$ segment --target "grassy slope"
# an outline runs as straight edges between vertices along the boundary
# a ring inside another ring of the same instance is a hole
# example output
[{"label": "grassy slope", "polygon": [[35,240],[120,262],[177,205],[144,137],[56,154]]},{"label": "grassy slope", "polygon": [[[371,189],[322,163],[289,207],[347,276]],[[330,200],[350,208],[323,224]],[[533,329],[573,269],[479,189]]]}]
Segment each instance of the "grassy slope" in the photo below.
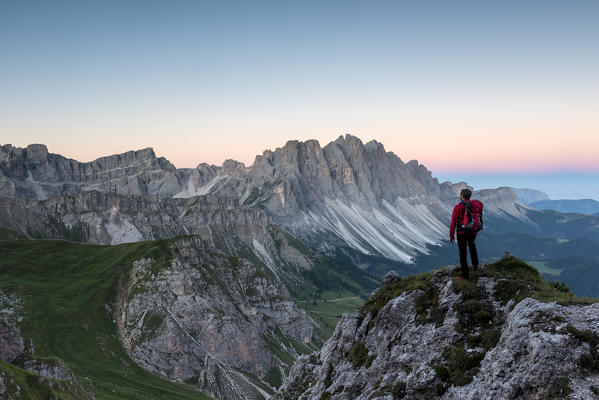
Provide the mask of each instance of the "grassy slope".
[{"label": "grassy slope", "polygon": [[0,287],[3,291],[16,293],[24,299],[24,320],[21,326],[21,333],[24,338],[31,338],[36,346],[36,353],[42,356],[55,356],[61,358],[72,370],[85,389],[94,392],[99,399],[208,399],[192,387],[166,381],[143,370],[132,361],[122,348],[112,314],[106,307],[113,307],[119,284],[124,280],[133,261],[143,257],[151,257],[163,263],[169,258],[168,245],[173,239],[111,246],[88,245],[62,241],[0,241]]}]

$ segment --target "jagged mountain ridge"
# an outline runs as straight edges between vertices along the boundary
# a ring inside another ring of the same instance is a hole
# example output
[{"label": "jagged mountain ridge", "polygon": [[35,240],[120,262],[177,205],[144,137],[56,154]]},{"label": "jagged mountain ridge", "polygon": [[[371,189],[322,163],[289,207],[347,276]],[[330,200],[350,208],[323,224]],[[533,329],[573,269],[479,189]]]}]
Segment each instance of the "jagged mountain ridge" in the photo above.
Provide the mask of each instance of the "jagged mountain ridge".
[{"label": "jagged mountain ridge", "polygon": [[[200,163],[195,169],[177,169],[164,158],[157,158],[151,148],[102,158],[89,163],[82,163],[49,153],[44,145],[30,145],[24,150],[7,145],[0,147],[0,190],[3,197],[12,199],[31,198],[39,201],[94,191],[130,197],[139,196],[164,206],[167,198],[188,198],[210,194],[231,198],[241,209],[245,207],[262,208],[278,224],[313,247],[332,255],[337,249],[345,247],[355,252],[408,263],[419,253],[426,253],[429,246],[439,244],[447,235],[447,220],[458,191],[467,184],[439,183],[424,166],[415,161],[405,162],[375,141],[364,144],[356,137],[346,135],[321,148],[317,141],[289,141],[284,147],[258,155],[250,168],[231,159],[219,167]],[[483,192],[489,212],[500,217],[514,218],[531,224],[526,215],[528,210],[509,189]],[[150,232],[143,226],[134,224],[134,228],[128,227],[129,234],[91,235],[89,241],[103,243],[115,243],[140,239],[135,230],[140,230],[142,239],[153,239],[172,234],[169,230]],[[27,208],[50,210],[40,219],[59,220],[70,230],[77,222],[51,206],[38,206],[30,202]],[[102,219],[102,226],[91,226],[90,230],[109,231],[115,225]],[[4,218],[0,221],[6,229],[19,224],[9,223]],[[4,205],[9,210],[13,205]]]}]

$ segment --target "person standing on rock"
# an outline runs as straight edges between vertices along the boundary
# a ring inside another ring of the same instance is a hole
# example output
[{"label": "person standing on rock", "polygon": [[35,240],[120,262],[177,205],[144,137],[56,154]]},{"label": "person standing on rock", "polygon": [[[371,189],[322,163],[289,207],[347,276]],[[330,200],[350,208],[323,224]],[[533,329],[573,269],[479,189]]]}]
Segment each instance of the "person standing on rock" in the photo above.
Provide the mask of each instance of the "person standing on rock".
[{"label": "person standing on rock", "polygon": [[479,264],[477,251],[475,241],[477,233],[481,230],[483,225],[482,214],[483,204],[478,200],[470,200],[472,193],[471,189],[462,189],[460,193],[460,202],[454,207],[451,220],[450,229],[450,242],[454,244],[455,240],[454,234],[457,230],[457,239],[462,273],[460,279],[469,279],[469,269],[467,259],[467,250],[469,249],[473,267],[475,271]]}]

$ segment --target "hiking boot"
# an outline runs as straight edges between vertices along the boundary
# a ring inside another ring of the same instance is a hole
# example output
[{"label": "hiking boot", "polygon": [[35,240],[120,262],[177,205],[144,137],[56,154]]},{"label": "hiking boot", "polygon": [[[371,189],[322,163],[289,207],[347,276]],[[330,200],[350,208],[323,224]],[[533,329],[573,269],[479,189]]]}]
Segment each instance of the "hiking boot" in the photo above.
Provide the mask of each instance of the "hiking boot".
[{"label": "hiking boot", "polygon": [[473,265],[472,268],[475,272],[476,271],[479,269],[479,265]]}]

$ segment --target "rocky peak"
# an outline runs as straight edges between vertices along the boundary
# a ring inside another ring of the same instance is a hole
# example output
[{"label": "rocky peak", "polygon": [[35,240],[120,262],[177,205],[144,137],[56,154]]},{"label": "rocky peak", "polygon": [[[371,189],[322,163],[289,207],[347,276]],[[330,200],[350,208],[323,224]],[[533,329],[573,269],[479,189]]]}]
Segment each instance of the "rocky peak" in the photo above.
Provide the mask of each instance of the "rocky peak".
[{"label": "rocky peak", "polygon": [[464,399],[498,398],[589,399],[599,390],[599,304],[595,300],[575,298],[563,285],[550,283],[541,278],[535,269],[508,255],[501,260],[473,272],[471,281],[457,280],[457,274],[447,268],[401,279],[389,276],[384,286],[377,290],[355,315],[343,315],[333,335],[318,352],[297,360],[275,399],[384,399],[419,398]]},{"label": "rocky peak", "polygon": [[236,161],[237,160],[228,159],[223,162],[222,166],[222,170],[223,174],[232,175],[243,175],[245,172],[245,167],[244,163]]},{"label": "rocky peak", "polygon": [[539,190],[524,188],[514,188],[514,191],[517,196],[519,200],[526,204],[529,204],[537,201],[546,200],[550,200],[549,196],[545,193]]},{"label": "rocky peak", "polygon": [[46,146],[42,144],[29,144],[26,148],[22,148],[16,147],[10,144],[5,144],[7,145],[0,146],[0,162],[7,161],[9,157],[14,158],[18,158],[23,157],[32,159],[42,159],[48,157],[48,150]]},{"label": "rocky peak", "polygon": [[479,190],[474,192],[479,198],[486,201],[490,201],[494,199],[498,199],[512,201],[516,202],[518,199],[515,192],[513,188],[509,187],[501,187],[496,189],[487,189]]},{"label": "rocky peak", "polygon": [[360,138],[359,138],[348,133],[345,136],[341,135],[333,142],[343,148],[350,149],[363,149],[364,145]]},{"label": "rocky peak", "polygon": [[[231,160],[207,180],[194,172],[193,181],[178,197],[189,197],[195,194],[215,193],[238,198],[241,205],[265,208],[281,224],[295,235],[322,251],[333,248],[340,244],[348,245],[365,254],[374,254],[397,260],[409,262],[415,250],[425,252],[427,244],[437,243],[445,235],[446,227],[444,221],[451,211],[441,198],[455,198],[455,190],[451,187],[439,184],[425,167],[414,162],[407,167],[396,154],[386,152],[383,145],[373,140],[365,144],[357,137],[345,134],[322,148],[317,140],[302,141],[292,140],[273,151],[269,150],[258,156],[250,167],[245,168]],[[413,230],[422,231],[415,235],[411,234]]]},{"label": "rocky peak", "polygon": [[364,145],[366,152],[371,153],[369,154],[374,154],[380,157],[384,156],[387,153],[383,144],[374,140],[372,140],[368,142]]}]

